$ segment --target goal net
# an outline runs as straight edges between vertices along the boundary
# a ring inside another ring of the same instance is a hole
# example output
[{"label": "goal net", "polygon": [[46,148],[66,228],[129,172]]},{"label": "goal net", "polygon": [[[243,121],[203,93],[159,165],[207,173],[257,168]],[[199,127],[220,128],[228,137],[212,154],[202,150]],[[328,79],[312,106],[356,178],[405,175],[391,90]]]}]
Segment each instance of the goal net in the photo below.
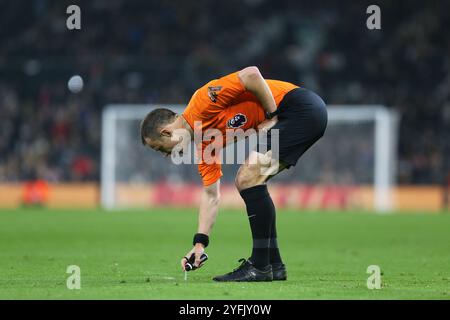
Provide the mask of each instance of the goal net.
[{"label": "goal net", "polygon": [[[382,106],[336,106],[328,106],[328,126],[323,138],[302,156],[296,166],[284,171],[270,181],[269,186],[273,198],[278,207],[318,209],[373,209],[380,212],[390,211],[395,207],[392,196],[396,173],[397,158],[398,114]],[[101,195],[101,203],[104,208],[151,208],[157,206],[197,206],[201,193],[201,181],[195,164],[187,164],[177,165],[160,154],[142,146],[139,129],[141,120],[153,109],[159,107],[166,107],[178,113],[182,112],[184,106],[146,105],[107,105],[103,111],[102,126]],[[238,164],[223,164],[222,169],[224,174],[221,180],[222,206],[242,206],[242,202],[233,187]]]}]

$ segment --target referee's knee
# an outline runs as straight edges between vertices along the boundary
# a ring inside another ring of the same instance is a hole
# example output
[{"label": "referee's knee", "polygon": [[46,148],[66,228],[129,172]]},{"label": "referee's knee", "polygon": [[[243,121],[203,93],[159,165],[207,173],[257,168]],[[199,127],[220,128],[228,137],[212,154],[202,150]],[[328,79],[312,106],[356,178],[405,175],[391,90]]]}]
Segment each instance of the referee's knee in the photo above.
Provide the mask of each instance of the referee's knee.
[{"label": "referee's knee", "polygon": [[238,171],[237,176],[236,174],[235,182],[236,188],[240,191],[247,189],[260,184],[264,182],[264,177],[261,176],[259,172],[258,168],[251,168],[251,167],[247,165],[243,165]]}]

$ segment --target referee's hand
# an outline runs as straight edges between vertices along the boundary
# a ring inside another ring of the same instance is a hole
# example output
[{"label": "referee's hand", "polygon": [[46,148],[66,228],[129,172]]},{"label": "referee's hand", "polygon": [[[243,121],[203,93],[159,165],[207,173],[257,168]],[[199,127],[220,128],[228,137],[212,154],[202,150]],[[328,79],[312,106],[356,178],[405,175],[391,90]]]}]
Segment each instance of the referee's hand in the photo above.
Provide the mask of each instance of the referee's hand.
[{"label": "referee's hand", "polygon": [[278,117],[276,115],[274,118],[270,119],[266,119],[257,126],[258,131],[266,131],[266,132],[270,130],[278,121]]},{"label": "referee's hand", "polygon": [[202,255],[204,252],[204,248],[203,244],[197,243],[193,248],[193,249],[188,252],[181,260],[181,262],[182,270],[185,271],[185,266],[187,262],[187,260],[194,252],[195,256],[195,261],[194,266],[197,266],[195,267],[199,268],[202,266],[201,259],[200,259]]}]

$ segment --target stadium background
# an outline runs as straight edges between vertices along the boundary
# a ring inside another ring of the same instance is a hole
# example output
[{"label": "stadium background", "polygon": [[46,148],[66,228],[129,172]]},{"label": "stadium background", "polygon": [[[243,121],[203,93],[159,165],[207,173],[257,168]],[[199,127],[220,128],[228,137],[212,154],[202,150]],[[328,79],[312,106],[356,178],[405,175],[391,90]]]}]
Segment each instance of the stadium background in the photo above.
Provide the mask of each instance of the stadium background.
[{"label": "stadium background", "polygon": [[[38,180],[50,183],[48,196],[37,196],[52,206],[97,206],[99,201],[98,183],[100,178],[101,118],[102,107],[110,103],[185,104],[197,87],[211,79],[249,65],[259,65],[265,77],[282,79],[301,84],[320,93],[331,104],[382,104],[397,110],[401,116],[397,172],[399,208],[440,210],[447,205],[449,177],[450,66],[448,33],[449,27],[449,2],[382,1],[382,30],[369,32],[365,27],[367,2],[315,2],[291,0],[277,2],[260,0],[236,1],[75,1],[82,9],[82,31],[67,31],[65,8],[73,2],[37,0],[31,1],[0,1],[0,106],[1,110],[0,159],[0,207],[15,207],[27,201],[23,183]],[[86,82],[82,94],[71,94],[67,88],[67,81],[73,74],[81,74]]]}]

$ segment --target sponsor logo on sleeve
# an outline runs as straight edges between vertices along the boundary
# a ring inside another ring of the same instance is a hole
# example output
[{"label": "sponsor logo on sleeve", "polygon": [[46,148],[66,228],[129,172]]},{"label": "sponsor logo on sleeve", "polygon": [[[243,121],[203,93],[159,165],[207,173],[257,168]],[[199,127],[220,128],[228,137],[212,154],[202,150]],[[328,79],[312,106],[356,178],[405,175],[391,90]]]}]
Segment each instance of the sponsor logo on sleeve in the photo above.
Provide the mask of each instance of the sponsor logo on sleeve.
[{"label": "sponsor logo on sleeve", "polygon": [[218,93],[222,88],[222,86],[210,86],[212,87],[208,87],[208,95],[211,101],[215,103],[217,100]]}]

